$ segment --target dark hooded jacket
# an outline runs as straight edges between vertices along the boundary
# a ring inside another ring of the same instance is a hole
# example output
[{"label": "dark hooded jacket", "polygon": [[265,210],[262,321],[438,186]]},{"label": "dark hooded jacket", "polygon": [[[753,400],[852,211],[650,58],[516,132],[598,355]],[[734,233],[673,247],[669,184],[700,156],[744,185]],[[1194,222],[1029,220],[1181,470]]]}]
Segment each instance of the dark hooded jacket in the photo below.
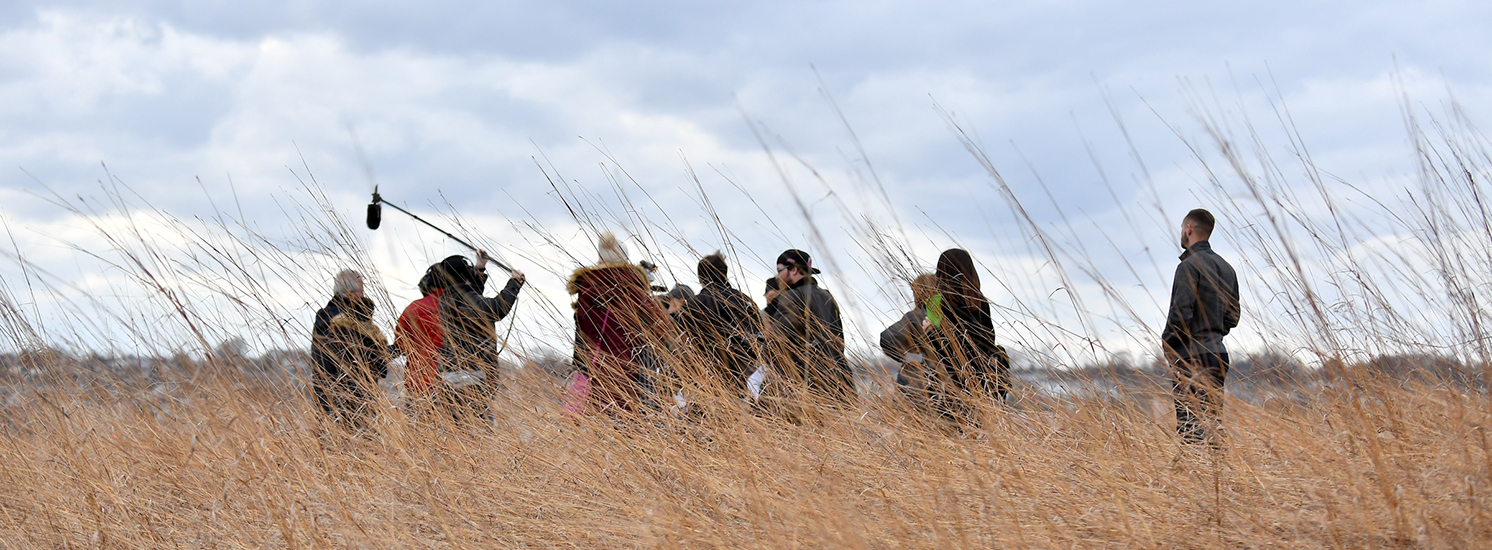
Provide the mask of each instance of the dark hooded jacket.
[{"label": "dark hooded jacket", "polygon": [[1174,358],[1186,359],[1208,353],[1226,353],[1223,338],[1239,323],[1240,311],[1239,289],[1235,270],[1213,250],[1207,240],[1195,242],[1182,254],[1173,281],[1170,308],[1162,336],[1167,355]]},{"label": "dark hooded jacket", "polygon": [[830,292],[819,287],[812,276],[802,279],[782,292],[773,303],[775,307],[771,309],[771,323],[774,335],[783,346],[786,353],[794,362],[790,367],[802,370],[804,380],[811,390],[824,392],[841,397],[854,395],[853,373],[845,356],[844,333],[839,309],[836,301]]},{"label": "dark hooded jacket", "polygon": [[754,302],[742,292],[724,283],[713,282],[705,285],[693,299],[688,301],[678,316],[681,327],[691,339],[698,353],[712,364],[726,367],[725,372],[720,373],[723,382],[738,390],[744,389],[746,380],[755,370],[756,355],[752,344],[760,338],[761,320]]},{"label": "dark hooded jacket", "polygon": [[443,338],[440,350],[442,368],[449,370],[481,370],[487,373],[489,383],[495,382],[497,374],[499,343],[495,325],[510,313],[524,282],[511,278],[497,297],[484,297],[482,293],[487,279],[484,273],[474,282],[460,282],[449,287],[439,299],[439,314]]},{"label": "dark hooded jacket", "polygon": [[328,330],[329,350],[340,371],[339,382],[361,385],[365,390],[388,374],[389,348],[387,340],[378,328],[368,319],[351,312],[344,312],[330,319]]},{"label": "dark hooded jacket", "polygon": [[313,331],[313,356],[318,370],[313,381],[313,389],[318,403],[326,413],[355,424],[360,422],[362,414],[374,394],[377,380],[387,376],[388,343],[382,334],[367,317],[372,313],[372,301],[367,299],[360,311],[355,298],[339,296],[318,312]]},{"label": "dark hooded jacket", "polygon": [[932,343],[943,364],[947,367],[953,383],[967,390],[971,389],[967,375],[974,375],[994,385],[989,389],[1001,395],[1009,391],[1009,358],[1005,349],[996,343],[989,303],[985,299],[957,300],[942,294],[942,322],[930,330]]},{"label": "dark hooded jacket", "polygon": [[342,295],[336,295],[330,300],[327,305],[316,312],[313,323],[311,357],[313,363],[317,370],[317,375],[332,380],[340,378],[342,370],[333,357],[335,352],[330,348],[330,324],[332,319],[345,311],[350,311],[353,298]]}]

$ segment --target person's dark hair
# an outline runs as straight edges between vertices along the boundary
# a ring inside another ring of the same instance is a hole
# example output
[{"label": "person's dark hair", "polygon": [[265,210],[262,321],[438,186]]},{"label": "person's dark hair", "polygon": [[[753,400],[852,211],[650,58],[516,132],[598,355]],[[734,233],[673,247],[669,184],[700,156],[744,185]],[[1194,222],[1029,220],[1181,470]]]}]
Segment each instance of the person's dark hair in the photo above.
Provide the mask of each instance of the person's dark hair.
[{"label": "person's dark hair", "polygon": [[774,276],[766,279],[765,291],[778,291],[782,290],[782,282]]},{"label": "person's dark hair", "polygon": [[697,266],[697,273],[699,281],[702,285],[706,285],[714,283],[723,284],[727,284],[727,278],[728,268],[726,262],[719,251],[701,258]]},{"label": "person's dark hair", "polygon": [[475,268],[465,256],[459,255],[453,255],[443,260],[438,264],[436,280],[440,283],[440,288],[449,288],[460,285],[476,285],[480,280],[480,276]]},{"label": "person's dark hair", "polygon": [[423,296],[427,296],[436,290],[446,288],[439,273],[440,264],[434,264],[429,267],[418,283],[418,287]]},{"label": "person's dark hair", "polygon": [[944,296],[944,303],[963,308],[973,308],[985,301],[978,274],[971,256],[968,252],[962,249],[949,249],[941,254],[937,263],[936,274],[939,290]]},{"label": "person's dark hair", "polygon": [[1192,224],[1199,236],[1205,239],[1211,236],[1215,226],[1215,217],[1208,210],[1199,208],[1190,211],[1184,218],[1184,222]]}]

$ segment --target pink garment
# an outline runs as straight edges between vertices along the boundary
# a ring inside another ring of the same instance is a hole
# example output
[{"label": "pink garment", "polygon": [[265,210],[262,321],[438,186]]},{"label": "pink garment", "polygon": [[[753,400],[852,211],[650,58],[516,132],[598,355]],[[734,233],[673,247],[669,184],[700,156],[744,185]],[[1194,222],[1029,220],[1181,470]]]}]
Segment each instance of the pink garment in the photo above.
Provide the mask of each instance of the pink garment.
[{"label": "pink garment", "polygon": [[591,386],[589,378],[582,371],[575,371],[570,377],[565,389],[563,404],[567,415],[577,417],[586,415],[589,404]]}]

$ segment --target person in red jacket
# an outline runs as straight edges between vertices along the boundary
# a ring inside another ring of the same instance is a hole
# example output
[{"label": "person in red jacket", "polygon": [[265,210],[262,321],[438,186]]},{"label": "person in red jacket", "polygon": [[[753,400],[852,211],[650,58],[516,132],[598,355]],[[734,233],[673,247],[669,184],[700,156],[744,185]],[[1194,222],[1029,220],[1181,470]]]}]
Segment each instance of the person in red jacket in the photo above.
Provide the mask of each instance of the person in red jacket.
[{"label": "person in red jacket", "polygon": [[438,351],[443,341],[443,334],[439,314],[439,301],[445,289],[432,266],[418,283],[423,297],[409,304],[399,317],[395,331],[395,343],[407,358],[405,373],[406,402],[416,406],[428,406],[441,383],[441,378],[437,367]]}]

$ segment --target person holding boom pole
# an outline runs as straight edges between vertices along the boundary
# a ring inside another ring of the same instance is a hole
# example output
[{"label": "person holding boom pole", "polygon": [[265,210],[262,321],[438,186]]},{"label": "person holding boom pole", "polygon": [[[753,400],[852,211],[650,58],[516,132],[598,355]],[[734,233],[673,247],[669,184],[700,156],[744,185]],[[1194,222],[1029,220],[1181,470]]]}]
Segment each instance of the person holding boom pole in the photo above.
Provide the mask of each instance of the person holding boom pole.
[{"label": "person holding boom pole", "polygon": [[449,387],[444,399],[454,415],[470,417],[479,415],[488,416],[487,405],[496,392],[499,373],[497,323],[509,314],[526,279],[522,272],[514,270],[502,291],[495,298],[482,295],[487,280],[486,265],[490,260],[484,250],[479,249],[474,266],[462,255],[451,256],[441,262],[439,270],[448,290],[439,299],[439,312],[444,337],[440,350],[441,370],[467,372],[479,379],[474,384],[458,387]]},{"label": "person holding boom pole", "polygon": [[[376,230],[381,223],[381,205],[386,204],[476,252],[477,260],[474,265],[463,255],[452,255],[433,267],[436,278],[446,291],[439,297],[438,307],[442,338],[439,350],[439,370],[463,372],[467,380],[460,384],[445,384],[437,400],[448,408],[456,418],[491,417],[489,403],[496,392],[499,373],[499,350],[496,324],[510,313],[526,280],[525,274],[490,258],[487,253],[397,205],[384,201],[375,188],[367,214],[367,227]],[[487,280],[486,266],[489,262],[509,272],[510,278],[501,292],[495,297],[482,296]]]}]

